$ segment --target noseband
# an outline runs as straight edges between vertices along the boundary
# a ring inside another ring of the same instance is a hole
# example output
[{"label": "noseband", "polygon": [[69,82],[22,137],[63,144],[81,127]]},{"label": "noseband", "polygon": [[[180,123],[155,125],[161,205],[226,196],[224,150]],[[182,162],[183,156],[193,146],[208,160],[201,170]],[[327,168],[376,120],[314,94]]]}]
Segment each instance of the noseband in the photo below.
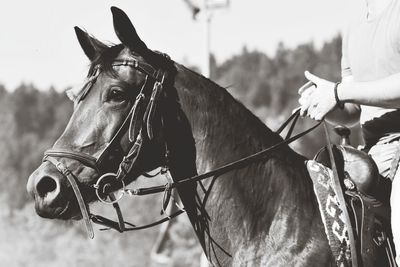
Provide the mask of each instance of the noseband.
[{"label": "noseband", "polygon": [[[90,214],[88,207],[83,198],[76,181],[76,178],[73,173],[59,158],[66,158],[78,161],[85,166],[90,168],[96,171],[98,178],[96,184],[92,185],[99,200],[114,205],[118,216],[119,224],[119,230],[124,231],[125,227],[125,223],[122,218],[122,214],[117,202],[121,196],[116,198],[112,192],[112,188],[118,184],[125,188],[124,180],[127,175],[133,168],[142,148],[144,137],[151,141],[154,137],[153,126],[153,122],[158,101],[162,91],[169,77],[174,78],[170,70],[173,63],[166,54],[159,54],[164,56],[165,61],[169,63],[165,69],[156,69],[152,66],[146,63],[133,58],[126,60],[117,59],[112,62],[112,67],[125,66],[133,68],[145,75],[145,81],[133,105],[128,114],[116,133],[98,157],[93,156],[85,153],[63,149],[50,149],[45,152],[43,161],[47,161],[54,165],[61,174],[66,177],[71,185],[77,200],[90,239],[94,237],[93,229],[90,220],[98,223],[107,222],[105,218],[101,216]],[[116,173],[104,173],[103,162],[111,153],[115,148],[118,142],[128,130],[128,137],[130,144],[129,152],[125,155],[119,165]],[[84,99],[93,86],[101,72],[101,66],[97,65],[94,69],[93,74],[83,88],[76,101],[78,102]]]}]

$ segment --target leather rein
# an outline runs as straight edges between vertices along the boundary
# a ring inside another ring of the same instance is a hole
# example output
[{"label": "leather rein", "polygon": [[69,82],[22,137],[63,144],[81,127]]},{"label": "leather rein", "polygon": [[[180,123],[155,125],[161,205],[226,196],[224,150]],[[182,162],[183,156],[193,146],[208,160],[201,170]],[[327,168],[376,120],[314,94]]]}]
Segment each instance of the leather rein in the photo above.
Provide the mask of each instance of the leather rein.
[{"label": "leather rein", "polygon": [[[154,136],[153,129],[153,121],[157,104],[163,91],[171,84],[173,87],[174,76],[170,72],[174,62],[166,55],[162,54],[169,64],[163,69],[156,69],[151,65],[132,58],[128,60],[121,60],[117,59],[112,63],[112,67],[119,66],[129,66],[146,75],[144,83],[130,111],[112,139],[98,157],[80,152],[61,149],[52,149],[45,151],[43,161],[47,161],[54,165],[61,174],[67,178],[77,199],[89,237],[93,238],[94,234],[91,222],[114,229],[120,232],[144,229],[163,223],[185,212],[184,208],[175,203],[179,207],[178,211],[159,220],[143,226],[136,226],[124,220],[118,202],[124,195],[146,195],[164,192],[164,196],[162,208],[164,214],[171,197],[171,190],[187,183],[197,182],[213,176],[218,176],[233,170],[242,168],[252,163],[268,158],[269,154],[285,146],[307,134],[319,126],[322,121],[303,132],[291,137],[295,125],[300,113],[299,109],[288,118],[276,132],[279,134],[292,122],[284,140],[270,147],[259,152],[230,163],[209,172],[176,181],[168,179],[168,184],[157,186],[133,189],[126,189],[124,180],[133,168],[140,153],[145,139],[151,140]],[[75,160],[86,166],[95,170],[99,177],[96,183],[92,185],[98,198],[101,202],[113,205],[118,218],[118,222],[112,220],[99,215],[95,215],[90,213],[88,204],[84,200],[77,184],[77,179],[71,170],[57,158],[66,158]],[[130,150],[120,162],[117,173],[102,173],[102,163],[115,149],[119,140],[128,131]],[[82,101],[93,86],[101,72],[101,67],[96,65],[92,75],[82,90],[76,101]],[[115,184],[122,186],[119,195],[115,196],[112,189]],[[168,175],[168,166],[163,166],[161,173]],[[166,145],[165,163],[168,162],[168,149]],[[148,176],[145,172],[143,175]]]}]

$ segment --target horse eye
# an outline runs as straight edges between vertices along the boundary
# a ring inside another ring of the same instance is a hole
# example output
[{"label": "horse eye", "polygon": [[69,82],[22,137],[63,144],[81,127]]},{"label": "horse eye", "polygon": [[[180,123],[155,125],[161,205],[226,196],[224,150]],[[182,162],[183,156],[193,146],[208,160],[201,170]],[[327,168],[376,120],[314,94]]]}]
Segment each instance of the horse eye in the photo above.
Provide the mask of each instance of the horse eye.
[{"label": "horse eye", "polygon": [[108,95],[108,101],[121,102],[125,100],[126,100],[126,93],[120,88],[111,88]]}]

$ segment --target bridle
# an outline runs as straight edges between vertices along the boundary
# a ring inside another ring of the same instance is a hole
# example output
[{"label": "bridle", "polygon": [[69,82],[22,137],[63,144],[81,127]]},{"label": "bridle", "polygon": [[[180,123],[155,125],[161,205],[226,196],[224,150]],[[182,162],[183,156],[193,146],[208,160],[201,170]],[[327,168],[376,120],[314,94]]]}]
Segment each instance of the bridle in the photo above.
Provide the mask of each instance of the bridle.
[{"label": "bridle", "polygon": [[[152,140],[154,136],[153,127],[153,121],[155,117],[155,113],[163,87],[168,83],[170,78],[174,79],[173,63],[166,54],[161,54],[168,64],[163,68],[156,69],[151,65],[134,58],[126,59],[117,59],[112,62],[112,67],[123,66],[127,66],[135,69],[145,75],[145,80],[136,99],[124,121],[110,141],[97,158],[93,156],[85,153],[63,149],[50,149],[45,152],[43,161],[47,161],[54,165],[61,174],[66,177],[71,185],[75,195],[90,238],[94,237],[93,229],[90,220],[111,227],[115,225],[111,221],[101,216],[90,214],[88,207],[83,198],[76,181],[76,178],[66,165],[56,158],[66,158],[78,161],[85,166],[95,170],[99,177],[98,181],[93,186],[99,200],[106,203],[113,204],[118,216],[118,230],[122,231],[126,230],[121,211],[118,205],[118,201],[121,196],[116,198],[112,191],[113,186],[119,183],[125,189],[124,179],[133,168],[142,148],[144,139]],[[128,130],[129,147],[129,152],[122,159],[119,165],[116,173],[106,173],[102,172],[104,160],[118,147],[118,142],[126,132]],[[93,73],[77,98],[77,102],[82,101],[89,92],[93,86],[101,72],[101,66],[94,67]],[[144,227],[136,227],[129,223],[126,223],[134,228],[142,229]],[[184,211],[180,211],[176,216]]]},{"label": "bridle", "polygon": [[[264,150],[206,173],[175,181],[171,178],[166,185],[126,190],[124,180],[134,167],[141,152],[145,140],[152,140],[154,136],[154,125],[155,112],[160,101],[161,94],[166,95],[165,90],[174,84],[176,70],[173,62],[166,54],[161,54],[167,63],[165,67],[156,69],[151,65],[134,58],[123,60],[117,59],[112,62],[112,67],[121,66],[128,66],[137,70],[145,75],[145,80],[130,111],[112,139],[98,157],[75,151],[60,149],[50,149],[45,152],[43,161],[47,161],[54,165],[60,173],[66,177],[71,185],[78,202],[89,237],[93,239],[94,235],[91,221],[116,230],[120,232],[143,229],[151,227],[167,221],[185,212],[184,207],[173,213],[155,222],[142,226],[136,226],[123,220],[122,213],[117,201],[124,195],[146,195],[164,192],[163,211],[169,202],[172,189],[189,183],[198,182],[210,177],[217,177],[232,170],[242,168],[254,162],[268,158],[271,152],[275,151],[307,134],[319,126],[320,122],[303,132],[291,137],[296,122],[299,116],[299,109],[275,132],[280,133],[292,122],[284,140]],[[99,177],[96,183],[92,185],[98,198],[102,202],[114,205],[117,214],[118,223],[99,215],[90,214],[88,205],[84,200],[77,184],[76,179],[71,170],[56,158],[67,158],[78,161],[85,166],[94,169]],[[103,162],[116,149],[118,142],[128,130],[129,152],[123,156],[116,173],[103,173]],[[77,101],[83,100],[93,86],[101,72],[101,66],[96,66],[91,76],[78,97]],[[168,147],[166,143],[164,160],[167,164],[163,168],[164,173],[168,173]],[[113,189],[118,183],[122,188],[118,197],[114,195]]]}]

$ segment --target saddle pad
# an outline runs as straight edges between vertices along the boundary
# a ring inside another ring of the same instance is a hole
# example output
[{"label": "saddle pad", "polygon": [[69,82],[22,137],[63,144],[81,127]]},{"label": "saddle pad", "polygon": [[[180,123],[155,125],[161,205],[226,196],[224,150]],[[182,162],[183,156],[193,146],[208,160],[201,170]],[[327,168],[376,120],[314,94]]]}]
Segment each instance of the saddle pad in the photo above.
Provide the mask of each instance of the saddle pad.
[{"label": "saddle pad", "polygon": [[352,266],[351,261],[350,243],[347,230],[343,216],[343,212],[341,208],[341,203],[338,201],[336,193],[332,185],[333,183],[333,175],[332,170],[313,160],[308,160],[306,164],[308,171],[313,182],[314,191],[317,198],[318,203],[321,216],[329,243],[337,266],[344,267]]}]

